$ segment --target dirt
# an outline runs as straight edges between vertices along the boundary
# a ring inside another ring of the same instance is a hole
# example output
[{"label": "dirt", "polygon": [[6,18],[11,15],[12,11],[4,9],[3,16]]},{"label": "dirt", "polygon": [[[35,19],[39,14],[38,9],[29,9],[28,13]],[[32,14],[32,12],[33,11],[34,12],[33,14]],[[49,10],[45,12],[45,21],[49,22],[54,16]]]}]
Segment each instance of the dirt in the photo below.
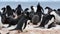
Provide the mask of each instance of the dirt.
[{"label": "dirt", "polygon": [[10,31],[6,29],[2,29],[1,31],[0,29],[0,33],[3,34],[8,34],[6,33],[13,34],[60,34],[60,29],[43,29],[37,30],[39,29],[27,30],[27,29],[22,32],[18,32],[18,30]]}]

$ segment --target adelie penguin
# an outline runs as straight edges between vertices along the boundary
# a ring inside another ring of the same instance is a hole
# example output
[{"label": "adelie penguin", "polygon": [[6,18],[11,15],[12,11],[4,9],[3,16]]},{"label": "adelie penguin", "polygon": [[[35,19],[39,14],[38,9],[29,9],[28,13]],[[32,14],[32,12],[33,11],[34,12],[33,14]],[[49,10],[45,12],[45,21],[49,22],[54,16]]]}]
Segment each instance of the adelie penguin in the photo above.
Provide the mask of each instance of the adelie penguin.
[{"label": "adelie penguin", "polygon": [[[27,14],[28,13],[24,12],[20,15],[22,16],[20,20],[19,20],[16,28],[9,31],[16,30],[20,30],[22,33],[23,30],[23,28],[24,30],[27,24],[28,16],[27,18]],[[28,11],[27,7],[25,10],[26,11]],[[24,28],[23,26],[24,24]]]}]

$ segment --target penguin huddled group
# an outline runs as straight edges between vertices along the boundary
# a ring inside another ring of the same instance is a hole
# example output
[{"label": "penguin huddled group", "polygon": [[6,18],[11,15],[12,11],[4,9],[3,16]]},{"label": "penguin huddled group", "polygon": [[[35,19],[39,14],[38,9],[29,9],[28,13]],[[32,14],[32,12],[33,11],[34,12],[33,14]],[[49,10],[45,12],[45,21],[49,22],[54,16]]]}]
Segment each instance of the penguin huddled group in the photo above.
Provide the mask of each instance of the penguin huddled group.
[{"label": "penguin huddled group", "polygon": [[[32,23],[33,25],[38,25],[39,22],[39,26],[36,27],[34,28],[43,27],[43,28],[46,28],[49,29],[49,28],[57,26],[55,24],[60,24],[60,12],[59,11],[60,11],[60,9],[55,10],[55,9],[51,9],[50,7],[47,7],[45,9],[48,9],[48,13],[47,14],[44,13],[44,9],[40,6],[40,3],[38,3],[37,7],[36,7],[36,9],[34,8],[34,6],[29,7],[31,8],[31,10],[28,8],[25,9],[25,10],[23,10],[20,4],[17,7],[16,9],[13,9],[8,5],[6,7],[4,7],[1,9],[2,10],[2,12],[0,12],[0,28],[6,28],[3,26],[4,24],[9,24],[9,26],[7,28],[11,27],[11,26],[13,26],[13,25],[17,25],[16,28],[10,30],[20,30],[23,31],[23,29],[25,29],[26,26],[27,26],[27,24],[29,24]],[[27,21],[30,20],[30,22],[28,23]],[[30,11],[29,10],[30,10]],[[24,26],[24,27],[23,26]],[[23,28],[22,27],[23,27]]]}]

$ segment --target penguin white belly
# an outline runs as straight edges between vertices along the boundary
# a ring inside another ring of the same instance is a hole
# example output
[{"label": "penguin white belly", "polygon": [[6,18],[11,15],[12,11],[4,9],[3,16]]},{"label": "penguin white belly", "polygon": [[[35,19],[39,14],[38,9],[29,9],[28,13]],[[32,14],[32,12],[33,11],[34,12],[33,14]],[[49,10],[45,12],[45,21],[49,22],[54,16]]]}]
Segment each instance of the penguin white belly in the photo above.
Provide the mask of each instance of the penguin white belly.
[{"label": "penguin white belly", "polygon": [[60,22],[60,16],[56,14],[55,17],[55,22]]},{"label": "penguin white belly", "polygon": [[51,11],[53,12],[49,13],[55,16],[55,22],[59,23],[60,21],[60,17],[55,11]]},{"label": "penguin white belly", "polygon": [[0,29],[2,29],[3,23],[2,25],[1,18],[0,16]]}]

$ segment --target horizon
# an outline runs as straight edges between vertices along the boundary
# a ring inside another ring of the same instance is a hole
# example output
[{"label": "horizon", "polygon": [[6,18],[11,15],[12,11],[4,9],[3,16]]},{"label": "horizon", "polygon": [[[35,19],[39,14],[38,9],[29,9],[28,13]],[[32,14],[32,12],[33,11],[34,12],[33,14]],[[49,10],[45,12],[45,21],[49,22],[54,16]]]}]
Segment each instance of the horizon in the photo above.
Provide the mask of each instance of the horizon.
[{"label": "horizon", "polygon": [[[36,2],[15,2],[11,1],[13,2],[0,2],[0,12],[2,7],[7,7],[5,6],[10,5],[12,9],[14,9],[19,5],[17,4],[21,4],[23,9],[28,8],[32,5],[36,7],[37,3],[38,4],[37,0]],[[45,8],[47,6],[53,9],[57,9],[60,8],[60,2],[39,2],[42,7]]]},{"label": "horizon", "polygon": [[0,2],[60,2],[60,0],[0,0]]}]

